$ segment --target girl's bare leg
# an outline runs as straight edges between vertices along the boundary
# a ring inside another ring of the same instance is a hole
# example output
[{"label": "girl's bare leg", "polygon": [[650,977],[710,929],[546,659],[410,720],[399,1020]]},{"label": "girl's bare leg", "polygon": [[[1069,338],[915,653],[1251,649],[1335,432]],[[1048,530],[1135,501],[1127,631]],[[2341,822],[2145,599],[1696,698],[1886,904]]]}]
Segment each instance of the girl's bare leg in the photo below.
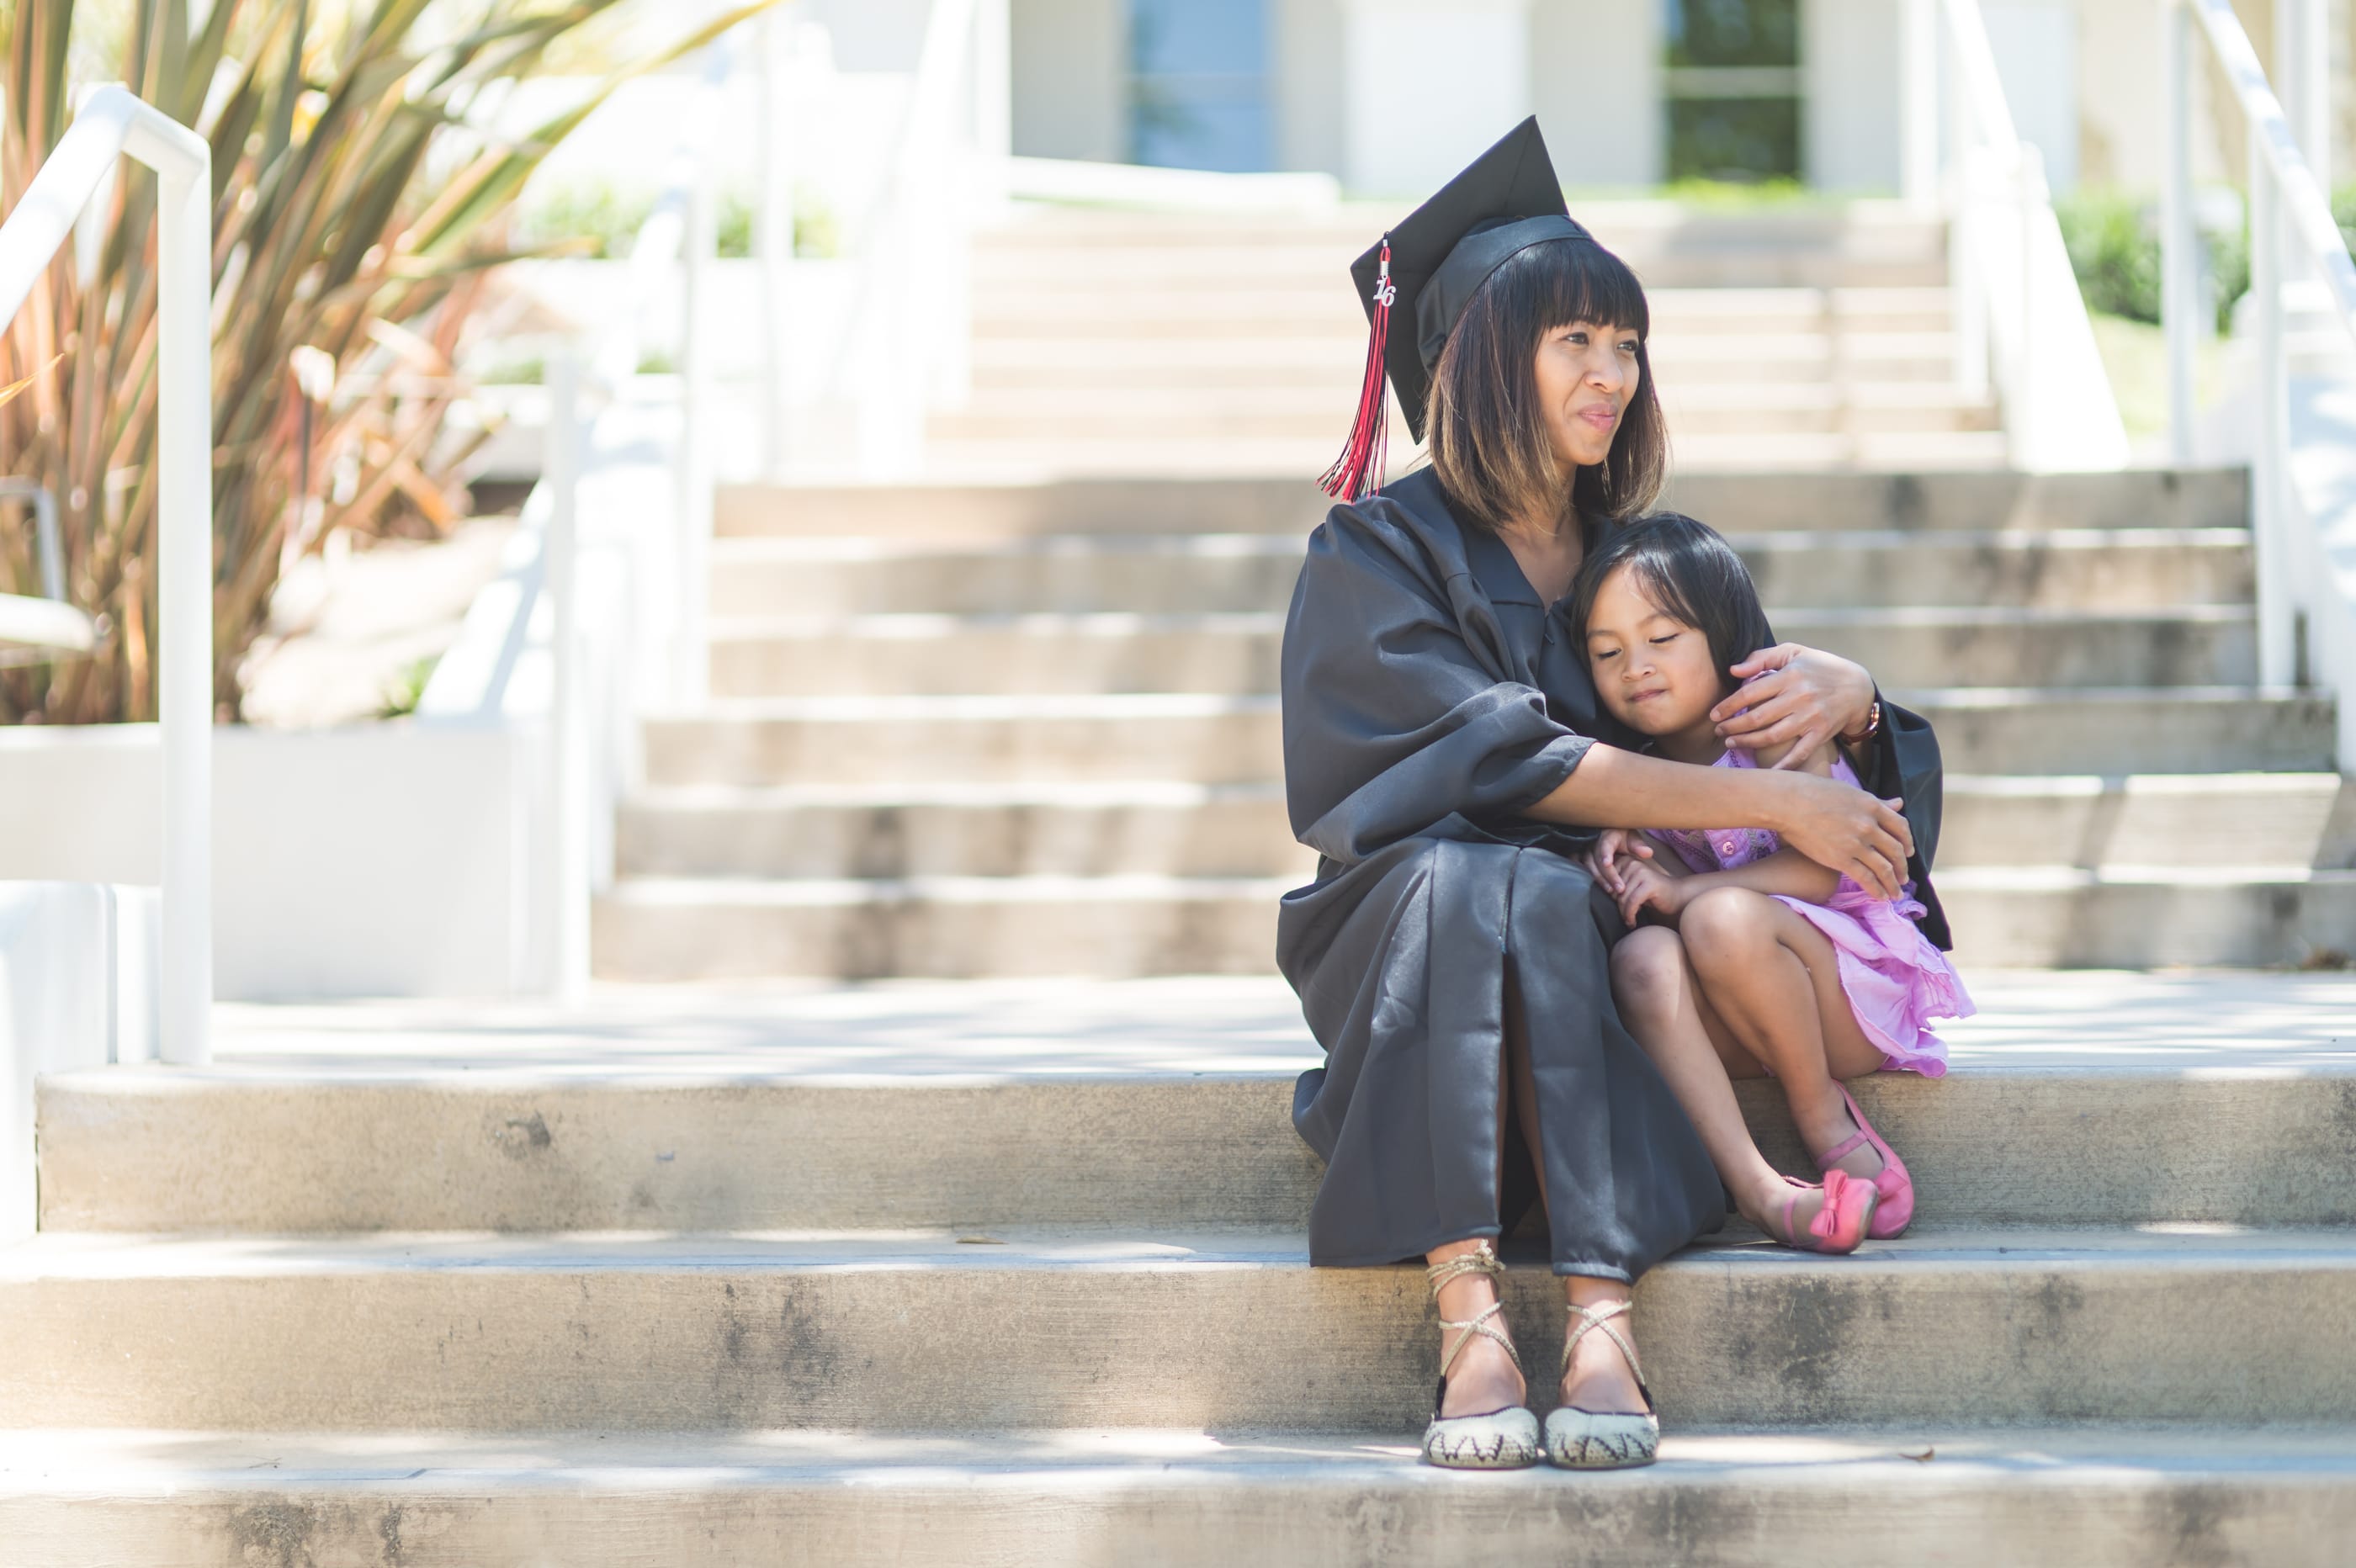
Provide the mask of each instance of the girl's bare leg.
[{"label": "girl's bare leg", "polygon": [[[1665,927],[1642,927],[1622,939],[1611,955],[1612,987],[1623,1022],[1655,1062],[1697,1129],[1740,1214],[1771,1233],[1791,1186],[1759,1152],[1731,1088],[1729,1061],[1750,1060],[1703,993],[1680,932]],[[1821,1192],[1802,1192],[1794,1206],[1793,1221],[1804,1227],[1822,1205]],[[1747,1076],[1758,1075],[1757,1062],[1750,1061]]]},{"label": "girl's bare leg", "polygon": [[[1856,1132],[1837,1082],[1878,1071],[1885,1058],[1860,1029],[1841,989],[1833,944],[1805,918],[1772,897],[1742,889],[1722,888],[1700,895],[1680,915],[1679,933],[1707,1005],[1740,1049],[1772,1069],[1806,1147],[1814,1154],[1831,1148]],[[1869,1179],[1881,1168],[1880,1157],[1865,1144],[1838,1162],[1847,1174]]]}]

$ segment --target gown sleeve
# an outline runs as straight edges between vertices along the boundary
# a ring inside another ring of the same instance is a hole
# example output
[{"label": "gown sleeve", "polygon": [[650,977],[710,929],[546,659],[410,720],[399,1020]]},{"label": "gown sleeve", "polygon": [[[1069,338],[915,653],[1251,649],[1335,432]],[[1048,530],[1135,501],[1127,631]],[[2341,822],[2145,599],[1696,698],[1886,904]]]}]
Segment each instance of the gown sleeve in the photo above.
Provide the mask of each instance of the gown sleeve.
[{"label": "gown sleeve", "polygon": [[1547,795],[1572,773],[1592,741],[1553,720],[1537,688],[1511,677],[1494,619],[1466,577],[1442,581],[1409,531],[1358,507],[1339,507],[1312,535],[1292,601],[1283,644],[1281,678],[1285,773],[1291,826],[1300,840],[1330,859],[1348,864],[1451,819],[1511,815]]},{"label": "gown sleeve", "polygon": [[1883,722],[1878,734],[1855,760],[1862,786],[1882,798],[1900,798],[1914,843],[1907,869],[1929,912],[1923,924],[1924,933],[1944,951],[1951,946],[1950,930],[1929,878],[1940,831],[1943,803],[1943,767],[1937,737],[1928,719],[1883,699],[1877,688],[1876,699],[1882,703]]}]

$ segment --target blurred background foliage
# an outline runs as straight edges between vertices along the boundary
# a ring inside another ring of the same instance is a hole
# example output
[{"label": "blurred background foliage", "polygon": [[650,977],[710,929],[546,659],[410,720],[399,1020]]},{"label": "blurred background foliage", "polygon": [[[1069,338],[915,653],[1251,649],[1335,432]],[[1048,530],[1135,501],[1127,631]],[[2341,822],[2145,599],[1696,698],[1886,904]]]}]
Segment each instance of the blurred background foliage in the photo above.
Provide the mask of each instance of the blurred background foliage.
[{"label": "blurred background foliage", "polygon": [[[282,570],[338,532],[438,531],[456,517],[466,443],[448,439],[444,415],[466,389],[453,363],[490,268],[522,252],[508,223],[519,188],[543,157],[627,76],[663,66],[766,6],[760,0],[690,26],[664,9],[594,0],[220,0],[193,26],[185,0],[12,0],[0,8],[7,75],[0,126],[0,208],[12,208],[69,125],[75,84],[119,80],[211,143],[214,189],[215,698],[222,718],[239,714],[238,665],[262,624]],[[155,199],[153,177],[126,165],[102,194],[105,240],[87,276],[67,247],[7,329],[0,380],[37,374],[28,393],[0,411],[0,449],[8,473],[37,477],[56,495],[66,536],[69,599],[99,617],[100,645],[91,657],[0,673],[0,721],[101,722],[155,716]],[[593,69],[603,80],[570,109],[519,136],[497,138],[483,128],[505,87],[521,77]],[[0,588],[36,592],[30,516],[0,515]],[[648,44],[649,26],[669,29],[659,48]]]}]

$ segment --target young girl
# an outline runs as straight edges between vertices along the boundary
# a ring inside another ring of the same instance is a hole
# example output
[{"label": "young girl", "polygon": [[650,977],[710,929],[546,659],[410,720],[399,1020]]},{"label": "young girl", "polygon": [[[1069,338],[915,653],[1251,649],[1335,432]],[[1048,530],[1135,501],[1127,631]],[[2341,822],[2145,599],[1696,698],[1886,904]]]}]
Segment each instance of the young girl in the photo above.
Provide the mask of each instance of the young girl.
[{"label": "young girl", "polygon": [[[1898,901],[1879,901],[1854,881],[1785,848],[1765,829],[1691,829],[1654,835],[1656,850],[1625,877],[1620,910],[1633,930],[1613,950],[1612,977],[1626,1025],[1660,1067],[1701,1135],[1741,1213],[1772,1236],[1805,1250],[1838,1253],[1905,1231],[1914,1197],[1906,1168],[1869,1125],[1840,1081],[1880,1069],[1943,1075],[1945,1050],[1924,1022],[1974,1012],[1952,965],[1913,923],[1925,912],[1911,882]],[[1573,593],[1572,615],[1602,705],[1665,758],[1701,765],[1743,768],[1787,763],[1782,752],[1728,749],[1717,737],[1709,710],[1737,688],[1729,667],[1772,641],[1749,571],[1719,534],[1692,518],[1664,513],[1621,528],[1586,560]],[[1735,1102],[1730,1079],[1766,1073],[1779,1080],[1802,1137],[1825,1176],[1820,1187],[1782,1176],[1759,1154]],[[1857,786],[1856,772],[1830,741],[1791,764]]]}]

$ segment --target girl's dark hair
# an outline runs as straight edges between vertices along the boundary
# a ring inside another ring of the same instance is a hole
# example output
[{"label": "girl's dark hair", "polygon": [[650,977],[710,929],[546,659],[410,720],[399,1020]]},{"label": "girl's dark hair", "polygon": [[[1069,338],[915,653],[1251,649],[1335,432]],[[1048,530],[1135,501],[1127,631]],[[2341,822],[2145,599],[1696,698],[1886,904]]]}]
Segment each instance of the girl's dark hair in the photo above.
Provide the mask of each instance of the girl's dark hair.
[{"label": "girl's dark hair", "polygon": [[[1441,485],[1472,517],[1491,528],[1525,517],[1619,518],[1638,516],[1655,503],[1666,466],[1666,433],[1648,354],[1649,308],[1641,283],[1623,261],[1591,240],[1558,240],[1526,247],[1500,266],[1473,295],[1434,367],[1426,426],[1430,459]],[[1579,468],[1568,487],[1537,395],[1534,360],[1546,335],[1580,320],[1635,332],[1639,379],[1604,464]]]},{"label": "girl's dark hair", "polygon": [[1623,567],[1633,571],[1642,592],[1661,611],[1703,633],[1729,692],[1735,685],[1730,667],[1774,641],[1752,578],[1737,552],[1715,528],[1679,513],[1658,513],[1609,530],[1586,557],[1572,590],[1570,613],[1577,644],[1583,650],[1594,603],[1603,583]]}]

